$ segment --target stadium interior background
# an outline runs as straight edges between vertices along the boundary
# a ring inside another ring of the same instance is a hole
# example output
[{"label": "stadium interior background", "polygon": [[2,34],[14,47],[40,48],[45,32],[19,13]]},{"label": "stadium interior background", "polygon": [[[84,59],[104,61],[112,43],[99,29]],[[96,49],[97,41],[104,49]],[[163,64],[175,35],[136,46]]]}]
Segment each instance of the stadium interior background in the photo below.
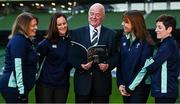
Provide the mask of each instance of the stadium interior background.
[{"label": "stadium interior background", "polygon": [[[53,13],[57,12],[61,12],[65,14],[68,18],[68,23],[70,30],[74,29],[80,26],[86,25],[88,24],[87,17],[87,13],[89,8],[92,4],[97,2],[102,3],[105,7],[106,12],[106,16],[103,24],[108,27],[117,31],[119,35],[120,34],[123,34],[122,26],[121,25],[122,19],[122,15],[124,11],[133,10],[138,10],[142,12],[144,16],[146,23],[148,29],[154,40],[157,41],[155,31],[154,33],[155,23],[155,19],[161,14],[167,14],[172,15],[176,18],[177,22],[177,28],[174,33],[174,36],[178,43],[178,44],[180,48],[180,0],[0,0],[0,74],[1,76],[4,62],[5,47],[8,41],[8,35],[10,34],[12,25],[16,17],[19,13],[27,11],[33,13],[39,18],[39,22],[37,35],[36,38],[35,36],[37,44],[41,39],[42,41],[43,37],[46,33],[46,31],[48,27],[50,19]],[[180,97],[178,101],[179,103],[180,101]]]},{"label": "stadium interior background", "polygon": [[70,30],[71,30],[80,26],[86,25],[88,24],[87,17],[88,12],[87,14],[89,8],[93,3],[98,2],[102,3],[105,7],[106,12],[106,16],[103,24],[106,26],[115,30],[119,33],[117,34],[123,34],[121,23],[122,21],[122,15],[124,11],[133,10],[138,10],[142,12],[144,16],[148,30],[156,42],[156,35],[154,31],[155,24],[155,20],[160,14],[164,14],[164,13],[172,15],[176,18],[177,22],[177,28],[174,33],[175,38],[177,41],[180,48],[180,35],[180,1],[178,0],[0,0],[0,73],[3,66],[4,61],[5,47],[8,41],[8,36],[10,33],[12,25],[16,17],[19,13],[27,11],[33,13],[39,18],[39,22],[37,35],[35,41],[36,39],[36,44],[37,43],[44,38],[43,37],[46,33],[46,31],[48,27],[50,19],[53,13],[57,12],[61,12],[65,14],[68,18],[68,22]]},{"label": "stadium interior background", "polygon": [[46,33],[46,31],[48,27],[51,16],[56,12],[61,12],[65,14],[68,18],[68,22],[70,30],[88,24],[87,17],[89,7],[94,3],[98,2],[103,4],[105,7],[106,12],[106,16],[103,24],[106,26],[115,30],[121,35],[123,34],[122,26],[121,25],[122,19],[122,15],[124,11],[133,10],[138,10],[142,12],[144,16],[146,23],[148,29],[154,40],[157,41],[155,31],[154,33],[155,23],[155,19],[160,15],[165,13],[171,15],[172,15],[176,18],[177,22],[177,28],[174,33],[175,38],[177,41],[180,48],[180,35],[180,1],[178,0],[0,0],[0,76],[1,74],[4,62],[5,47],[8,41],[8,35],[10,34],[12,25],[17,15],[22,12],[30,12],[35,14],[39,19],[38,31],[36,36],[35,38],[35,42],[37,43],[43,39],[43,37]]}]

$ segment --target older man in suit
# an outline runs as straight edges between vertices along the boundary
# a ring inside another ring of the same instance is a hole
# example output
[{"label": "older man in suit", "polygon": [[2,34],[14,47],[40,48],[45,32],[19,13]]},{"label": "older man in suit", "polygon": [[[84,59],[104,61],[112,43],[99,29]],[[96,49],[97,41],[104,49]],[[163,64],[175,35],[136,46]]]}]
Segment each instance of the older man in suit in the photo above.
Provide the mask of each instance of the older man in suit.
[{"label": "older man in suit", "polygon": [[109,55],[107,59],[102,63],[87,62],[87,57],[84,53],[80,53],[80,51],[73,50],[70,52],[74,54],[74,59],[71,60],[72,63],[75,69],[74,82],[75,98],[75,102],[78,103],[109,103],[109,97],[111,93],[112,87],[112,80],[111,71],[114,67],[117,60],[112,49],[112,41],[116,33],[112,30],[103,26],[102,25],[102,21],[104,20],[105,14],[105,10],[103,5],[99,3],[94,3],[90,8],[88,13],[88,17],[89,25],[87,26],[81,27],[76,29],[72,31],[72,41],[73,41],[80,44],[86,48],[87,49],[92,46],[103,45],[105,45],[108,49],[108,53]]}]

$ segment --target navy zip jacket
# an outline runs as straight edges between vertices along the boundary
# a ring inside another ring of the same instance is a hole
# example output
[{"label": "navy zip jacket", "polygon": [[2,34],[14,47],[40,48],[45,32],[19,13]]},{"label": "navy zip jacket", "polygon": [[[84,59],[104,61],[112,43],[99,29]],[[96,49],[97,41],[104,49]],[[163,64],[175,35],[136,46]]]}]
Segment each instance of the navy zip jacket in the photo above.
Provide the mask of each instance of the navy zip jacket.
[{"label": "navy zip jacket", "polygon": [[18,35],[14,35],[7,45],[6,49],[5,60],[5,67],[3,73],[2,78],[0,82],[0,90],[3,91],[15,89],[13,90],[20,93],[18,94],[28,94],[28,93],[33,87],[35,83],[35,76],[37,71],[36,67],[37,63],[37,57],[38,57],[33,47],[33,45],[30,39],[26,37],[22,34],[16,34]]},{"label": "navy zip jacket", "polygon": [[50,42],[49,40],[45,39],[41,42],[40,43],[37,48],[37,51],[40,55],[40,64],[42,64],[42,67],[39,79],[38,80],[38,81],[46,86],[53,87],[65,87],[69,86],[69,79],[71,66],[68,63],[68,45],[70,41],[69,40],[71,39],[64,37],[59,37],[58,41],[55,43]]},{"label": "navy zip jacket", "polygon": [[119,88],[119,85],[129,85],[129,84],[138,73],[141,69],[145,62],[145,60],[152,56],[153,52],[153,49],[151,45],[146,42],[143,42],[138,39],[136,39],[132,42],[134,43],[130,43],[130,38],[128,36],[124,36],[119,40],[118,45],[120,51],[119,55],[120,61],[118,64],[117,71],[117,84]]},{"label": "navy zip jacket", "polygon": [[[133,82],[137,82],[136,83],[137,86],[139,82],[140,83],[145,74],[148,73],[151,75],[151,92],[152,96],[157,97],[176,98],[178,97],[178,79],[180,67],[179,61],[180,63],[180,58],[179,49],[176,42],[173,37],[167,37],[161,42],[155,55],[151,58],[147,60],[144,66],[136,77]],[[133,89],[133,87],[131,87],[135,85],[135,83],[131,83],[129,87],[131,89]]]}]

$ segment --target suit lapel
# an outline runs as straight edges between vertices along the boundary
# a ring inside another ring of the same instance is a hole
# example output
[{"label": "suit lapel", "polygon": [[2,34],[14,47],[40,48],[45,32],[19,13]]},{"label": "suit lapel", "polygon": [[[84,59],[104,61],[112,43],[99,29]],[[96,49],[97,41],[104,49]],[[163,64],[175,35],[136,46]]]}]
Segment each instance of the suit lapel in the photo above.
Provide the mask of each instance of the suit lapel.
[{"label": "suit lapel", "polygon": [[89,30],[90,32],[89,26],[87,26],[85,30],[85,33],[83,33],[84,35],[83,36],[84,42],[86,46],[86,48],[87,48],[91,46],[90,34]]},{"label": "suit lapel", "polygon": [[98,45],[104,44],[102,43],[104,40],[105,36],[104,31],[105,33],[104,28],[102,25],[99,38]]}]

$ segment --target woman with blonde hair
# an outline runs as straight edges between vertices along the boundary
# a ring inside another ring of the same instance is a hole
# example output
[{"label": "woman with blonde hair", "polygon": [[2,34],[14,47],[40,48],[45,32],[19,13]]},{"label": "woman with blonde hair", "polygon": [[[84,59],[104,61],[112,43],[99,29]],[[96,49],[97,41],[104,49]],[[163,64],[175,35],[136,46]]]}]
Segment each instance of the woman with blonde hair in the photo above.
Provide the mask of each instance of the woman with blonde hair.
[{"label": "woman with blonde hair", "polygon": [[0,81],[0,90],[2,95],[6,102],[7,103],[28,103],[28,95],[30,91],[33,87],[35,82],[35,78],[37,69],[36,70],[37,60],[37,55],[35,51],[33,46],[32,39],[36,34],[37,26],[38,22],[38,18],[32,14],[27,12],[22,12],[24,13],[19,14],[16,19],[13,25],[11,34],[9,37],[9,41],[6,48],[5,61],[5,67],[3,73],[2,78]]}]

